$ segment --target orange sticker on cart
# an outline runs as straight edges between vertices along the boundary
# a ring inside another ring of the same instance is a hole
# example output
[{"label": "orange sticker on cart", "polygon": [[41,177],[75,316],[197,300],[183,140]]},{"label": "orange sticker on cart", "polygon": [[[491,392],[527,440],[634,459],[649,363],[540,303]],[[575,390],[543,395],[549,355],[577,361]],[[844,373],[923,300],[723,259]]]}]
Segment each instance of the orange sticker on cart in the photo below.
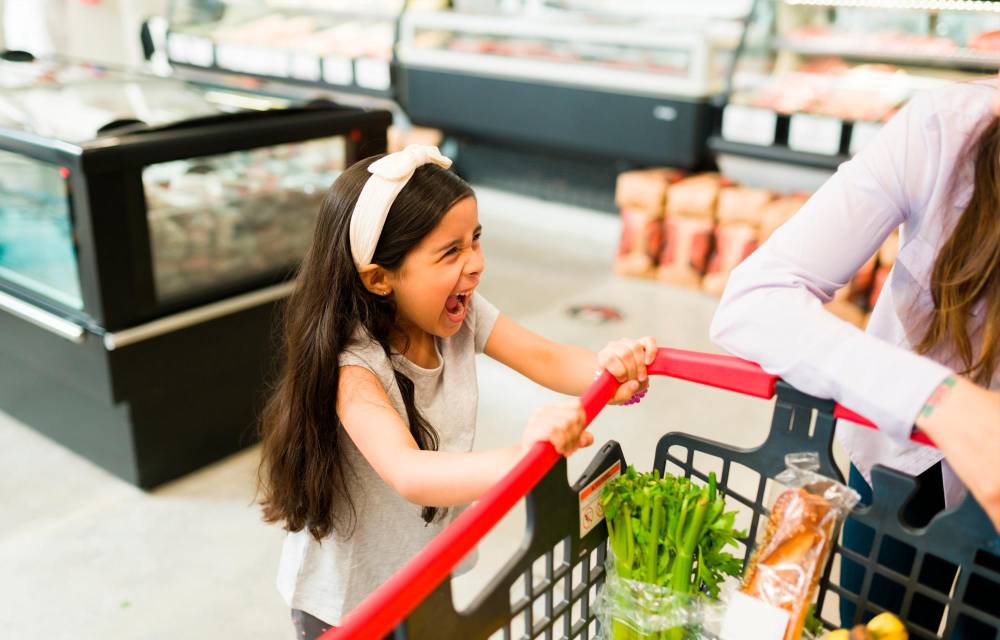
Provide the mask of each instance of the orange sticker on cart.
[{"label": "orange sticker on cart", "polygon": [[599,524],[604,518],[604,514],[600,499],[604,485],[621,475],[621,462],[617,461],[599,476],[582,489],[579,494],[580,536],[582,538]]}]

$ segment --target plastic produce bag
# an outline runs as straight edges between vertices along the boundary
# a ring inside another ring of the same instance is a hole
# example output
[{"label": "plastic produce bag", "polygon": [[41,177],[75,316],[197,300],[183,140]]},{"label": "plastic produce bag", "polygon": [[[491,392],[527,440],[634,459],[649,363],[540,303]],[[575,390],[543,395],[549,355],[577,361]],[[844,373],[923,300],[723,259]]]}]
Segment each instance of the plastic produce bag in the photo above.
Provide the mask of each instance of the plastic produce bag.
[{"label": "plastic produce bag", "polygon": [[595,609],[601,624],[601,639],[606,640],[705,640],[716,638],[724,610],[724,604],[697,595],[679,594],[670,588],[621,577],[615,569],[613,560],[609,559],[605,584],[595,604]]}]

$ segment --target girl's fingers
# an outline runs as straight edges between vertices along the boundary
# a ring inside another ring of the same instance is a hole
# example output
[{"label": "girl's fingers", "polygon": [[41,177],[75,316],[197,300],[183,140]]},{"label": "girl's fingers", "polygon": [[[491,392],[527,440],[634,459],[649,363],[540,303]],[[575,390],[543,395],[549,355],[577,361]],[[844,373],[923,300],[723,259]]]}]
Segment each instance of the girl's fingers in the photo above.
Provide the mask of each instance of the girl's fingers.
[{"label": "girl's fingers", "polygon": [[646,355],[645,348],[639,341],[632,343],[631,348],[632,357],[636,363],[636,378],[639,382],[643,382],[647,379],[646,362]]},{"label": "girl's fingers", "polygon": [[655,338],[647,336],[640,339],[639,342],[645,350],[645,362],[647,366],[652,364],[656,358],[658,348],[656,343]]},{"label": "girl's fingers", "polygon": [[626,380],[635,380],[638,376],[638,364],[635,358],[635,354],[629,345],[622,345],[620,348],[619,356],[626,369]]}]

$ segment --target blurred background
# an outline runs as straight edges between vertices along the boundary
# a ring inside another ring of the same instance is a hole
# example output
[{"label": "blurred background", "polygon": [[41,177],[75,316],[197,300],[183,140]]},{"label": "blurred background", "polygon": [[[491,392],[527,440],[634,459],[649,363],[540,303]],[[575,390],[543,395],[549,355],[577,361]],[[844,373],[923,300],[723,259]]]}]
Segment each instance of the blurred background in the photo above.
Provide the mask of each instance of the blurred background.
[{"label": "blurred background", "polygon": [[[663,345],[711,351],[707,327],[730,272],[920,90],[995,76],[1000,65],[1000,1],[980,0],[376,0],[2,0],[0,89],[0,633],[4,637],[142,638],[291,637],[288,611],[273,586],[283,531],[262,523],[255,503],[256,417],[280,358],[279,317],[325,190],[343,169],[360,158],[417,143],[439,145],[477,192],[488,268],[481,291],[512,318],[552,338],[599,348],[612,338],[653,334]],[[629,461],[648,469],[657,439],[668,430],[688,431],[745,447],[762,441],[771,405],[674,382],[658,382],[642,407],[611,412],[594,426],[600,440],[619,439]],[[485,359],[482,364],[478,448],[511,444],[534,408],[554,396]],[[862,327],[896,258],[892,237],[828,306],[836,314]],[[459,583],[456,599],[469,603],[518,546],[525,525],[523,509],[515,511],[482,545],[480,565]],[[586,452],[569,461],[571,477],[587,466]]]}]

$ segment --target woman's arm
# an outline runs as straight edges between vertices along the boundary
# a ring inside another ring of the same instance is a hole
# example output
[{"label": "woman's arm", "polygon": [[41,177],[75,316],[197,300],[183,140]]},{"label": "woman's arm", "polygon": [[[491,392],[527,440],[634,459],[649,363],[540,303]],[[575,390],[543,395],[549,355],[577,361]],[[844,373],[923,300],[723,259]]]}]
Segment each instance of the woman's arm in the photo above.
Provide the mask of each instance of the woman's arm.
[{"label": "woman's arm", "polygon": [[935,441],[955,471],[979,502],[1000,532],[1000,393],[987,391],[964,378],[950,375],[926,401],[915,424]]},{"label": "woman's arm", "polygon": [[599,368],[607,368],[621,381],[631,381],[620,388],[612,402],[623,402],[648,384],[646,368],[656,356],[656,342],[651,338],[612,342],[599,355],[578,346],[555,343],[519,325],[505,315],[500,315],[486,344],[485,354],[515,370],[538,384],[560,393],[576,396],[582,395],[592,383]]},{"label": "woman's arm", "polygon": [[925,203],[938,180],[938,127],[928,97],[916,97],[857,158],[843,165],[794,217],[734,271],[711,328],[712,340],[731,352],[754,361],[807,393],[834,399],[874,421],[893,436],[905,440],[924,401],[951,371],[936,362],[868,335],[824,310],[822,306],[880,246],[885,237]]},{"label": "woman's arm", "polygon": [[537,440],[550,440],[561,454],[569,455],[578,448],[588,446],[593,442],[593,435],[583,431],[583,414],[578,404],[548,406],[536,412],[526,427],[521,445],[495,450],[463,453],[420,450],[402,419],[390,402],[381,384],[373,373],[361,367],[347,366],[341,368],[337,412],[346,431],[367,461],[384,481],[408,501],[424,506],[446,507],[467,504],[477,499],[503,477]]}]

